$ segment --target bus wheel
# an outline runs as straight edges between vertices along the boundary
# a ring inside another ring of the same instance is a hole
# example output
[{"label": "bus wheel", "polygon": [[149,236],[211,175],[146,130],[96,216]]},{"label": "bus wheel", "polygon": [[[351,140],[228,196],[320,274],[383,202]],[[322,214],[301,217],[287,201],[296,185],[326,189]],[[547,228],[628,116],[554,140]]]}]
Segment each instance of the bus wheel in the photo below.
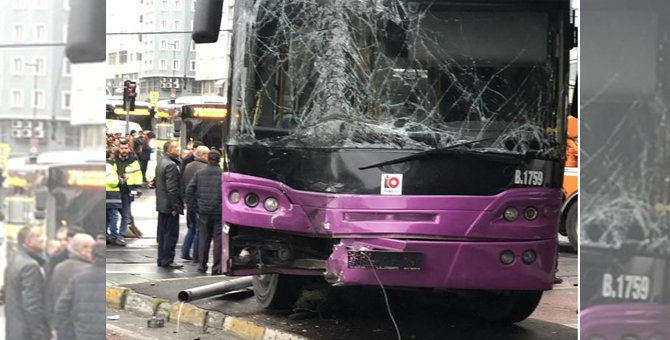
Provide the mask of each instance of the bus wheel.
[{"label": "bus wheel", "polygon": [[303,277],[299,276],[286,275],[282,274],[266,274],[253,276],[252,280],[254,292],[257,301],[262,308],[275,310],[280,309],[291,309],[299,297],[303,289]]},{"label": "bus wheel", "polygon": [[543,291],[508,291],[492,292],[479,292],[470,305],[471,313],[475,316],[482,319],[493,322],[514,323],[520,322],[528,318],[536,308],[542,296]]},{"label": "bus wheel", "polygon": [[572,247],[576,251],[578,251],[578,243],[579,235],[577,229],[578,221],[577,210],[578,204],[575,203],[571,204],[566,217],[566,226],[567,236]]}]

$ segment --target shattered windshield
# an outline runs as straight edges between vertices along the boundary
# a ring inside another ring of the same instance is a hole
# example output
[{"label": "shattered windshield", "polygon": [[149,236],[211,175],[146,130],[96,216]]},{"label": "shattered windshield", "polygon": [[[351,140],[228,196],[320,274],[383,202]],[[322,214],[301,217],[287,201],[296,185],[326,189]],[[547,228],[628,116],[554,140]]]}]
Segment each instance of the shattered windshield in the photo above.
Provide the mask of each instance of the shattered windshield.
[{"label": "shattered windshield", "polygon": [[559,18],[551,9],[552,2],[468,6],[446,2],[410,2],[394,0],[374,1],[259,0],[243,2],[238,11],[234,63],[233,114],[229,144],[255,144],[282,147],[424,149],[447,146],[477,139],[487,139],[483,147],[506,151],[525,152],[531,150],[560,154],[558,144],[562,115],[558,111],[560,95],[557,69],[559,64]]},{"label": "shattered windshield", "polygon": [[582,45],[581,106],[581,180],[580,184],[581,220],[581,245],[618,246],[626,242],[638,242],[642,249],[668,253],[670,249],[669,235],[670,197],[670,131],[668,108],[670,94],[667,89],[668,67],[667,51],[670,40],[669,20],[670,4],[662,1],[653,9],[642,5],[624,9],[613,6],[608,2],[597,2],[584,7]]}]

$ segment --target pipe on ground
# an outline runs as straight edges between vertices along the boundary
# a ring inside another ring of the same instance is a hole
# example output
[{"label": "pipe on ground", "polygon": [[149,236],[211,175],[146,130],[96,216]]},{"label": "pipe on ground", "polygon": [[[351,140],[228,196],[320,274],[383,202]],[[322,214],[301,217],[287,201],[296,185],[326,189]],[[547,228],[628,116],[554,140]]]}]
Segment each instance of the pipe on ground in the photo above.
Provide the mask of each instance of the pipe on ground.
[{"label": "pipe on ground", "polygon": [[178,300],[181,302],[188,302],[209,297],[223,294],[232,291],[243,289],[252,286],[252,276],[246,276],[244,277],[236,278],[234,279],[193,288],[182,291],[178,293]]}]

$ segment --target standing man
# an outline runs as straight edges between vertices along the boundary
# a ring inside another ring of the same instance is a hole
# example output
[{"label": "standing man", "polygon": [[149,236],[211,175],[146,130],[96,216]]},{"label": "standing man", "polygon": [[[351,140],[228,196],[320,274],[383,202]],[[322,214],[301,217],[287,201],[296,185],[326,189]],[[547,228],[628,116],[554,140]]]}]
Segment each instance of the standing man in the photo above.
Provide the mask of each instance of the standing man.
[{"label": "standing man", "polygon": [[182,265],[174,263],[175,250],[179,235],[179,215],[183,214],[183,202],[180,196],[180,190],[179,151],[176,145],[169,142],[164,144],[164,153],[159,162],[156,171],[156,209],[158,212],[158,266],[171,269],[179,269],[184,267]]},{"label": "standing man", "polygon": [[45,274],[47,282],[52,274],[56,266],[60,263],[68,259],[69,257],[68,247],[71,239],[75,234],[74,230],[71,230],[67,227],[63,226],[58,229],[56,234],[59,246],[55,253],[49,257],[46,265],[46,269]]},{"label": "standing man", "polygon": [[147,134],[141,133],[140,142],[138,148],[138,156],[140,164],[141,171],[145,186],[147,184],[146,173],[149,160],[150,161],[152,150],[150,143],[154,136],[154,133],[150,131]]},{"label": "standing man", "polygon": [[100,297],[104,296],[106,279],[105,266],[105,245],[99,242],[93,247],[93,265],[89,266],[69,281],[63,292],[57,300],[54,314],[56,331],[60,334],[62,329],[72,329],[74,336],[64,339],[71,340],[94,340],[105,339],[106,327],[106,314],[105,301]]},{"label": "standing man", "polygon": [[221,155],[217,150],[211,150],[208,155],[208,165],[202,170],[196,173],[187,188],[186,193],[187,202],[195,199],[199,215],[200,240],[199,251],[199,266],[198,271],[201,273],[206,273],[208,268],[209,253],[212,237],[214,240],[214,262],[212,268],[212,275],[221,275],[222,241],[222,198],[221,177],[222,171],[219,165],[220,161]]},{"label": "standing man", "polygon": [[45,261],[41,256],[45,242],[36,228],[24,227],[18,232],[17,239],[19,246],[17,251],[8,264],[5,273],[5,295],[6,340],[46,340],[50,338],[46,315],[45,298],[45,280],[43,268]]},{"label": "standing man", "polygon": [[115,160],[114,159],[114,155],[109,148],[107,152],[106,173],[106,243],[109,244],[113,242],[111,235],[111,231],[117,229],[118,223],[118,216],[119,212],[122,208],[122,200],[119,185],[119,179],[118,174],[114,169]]},{"label": "standing man", "polygon": [[[199,244],[199,230],[196,210],[197,208],[194,200],[186,201],[187,205],[187,222],[188,230],[181,251],[181,258],[185,260],[193,260],[197,262],[199,256],[198,252]],[[198,146],[195,151],[195,160],[186,166],[181,178],[180,191],[183,198],[188,185],[195,174],[206,167],[208,158],[209,148],[205,146]],[[193,257],[189,256],[189,255],[192,246],[193,248]]]},{"label": "standing man", "polygon": [[187,144],[187,148],[188,154],[185,156],[182,155],[182,161],[180,165],[180,169],[181,173],[183,173],[185,169],[185,167],[195,159],[194,154],[195,148],[200,145],[198,145],[194,142],[190,140]]},{"label": "standing man", "polygon": [[110,230],[110,238],[113,243],[119,246],[126,246],[125,237],[130,219],[131,207],[131,203],[137,193],[141,191],[143,180],[139,163],[131,151],[129,142],[123,139],[120,144],[118,153],[115,158],[114,171],[117,172],[119,179],[119,187],[122,199],[121,220],[120,226],[118,231],[114,228]]}]

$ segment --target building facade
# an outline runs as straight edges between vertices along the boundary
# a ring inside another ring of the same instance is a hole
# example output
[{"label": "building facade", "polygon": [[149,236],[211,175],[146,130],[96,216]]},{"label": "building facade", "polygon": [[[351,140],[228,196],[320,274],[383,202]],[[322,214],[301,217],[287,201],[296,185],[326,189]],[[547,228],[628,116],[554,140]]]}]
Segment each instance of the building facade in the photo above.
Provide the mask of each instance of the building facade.
[{"label": "building facade", "polygon": [[202,90],[201,83],[195,80],[196,58],[196,49],[191,37],[195,4],[195,0],[140,0],[141,13],[139,19],[141,32],[149,32],[139,36],[141,59],[139,69],[140,90],[139,99],[149,101],[149,92],[158,91],[160,99],[169,99],[173,93],[176,97],[190,95],[200,95]]},{"label": "building facade", "polygon": [[[70,125],[72,101],[71,84],[72,67],[64,55],[64,46],[51,47],[16,47],[0,49],[0,143],[10,144],[12,155],[25,155],[31,150],[40,152],[78,148],[80,136],[79,127]],[[70,7],[69,0],[0,0],[0,40],[4,44],[59,43],[66,41],[67,31],[67,20]]]}]

